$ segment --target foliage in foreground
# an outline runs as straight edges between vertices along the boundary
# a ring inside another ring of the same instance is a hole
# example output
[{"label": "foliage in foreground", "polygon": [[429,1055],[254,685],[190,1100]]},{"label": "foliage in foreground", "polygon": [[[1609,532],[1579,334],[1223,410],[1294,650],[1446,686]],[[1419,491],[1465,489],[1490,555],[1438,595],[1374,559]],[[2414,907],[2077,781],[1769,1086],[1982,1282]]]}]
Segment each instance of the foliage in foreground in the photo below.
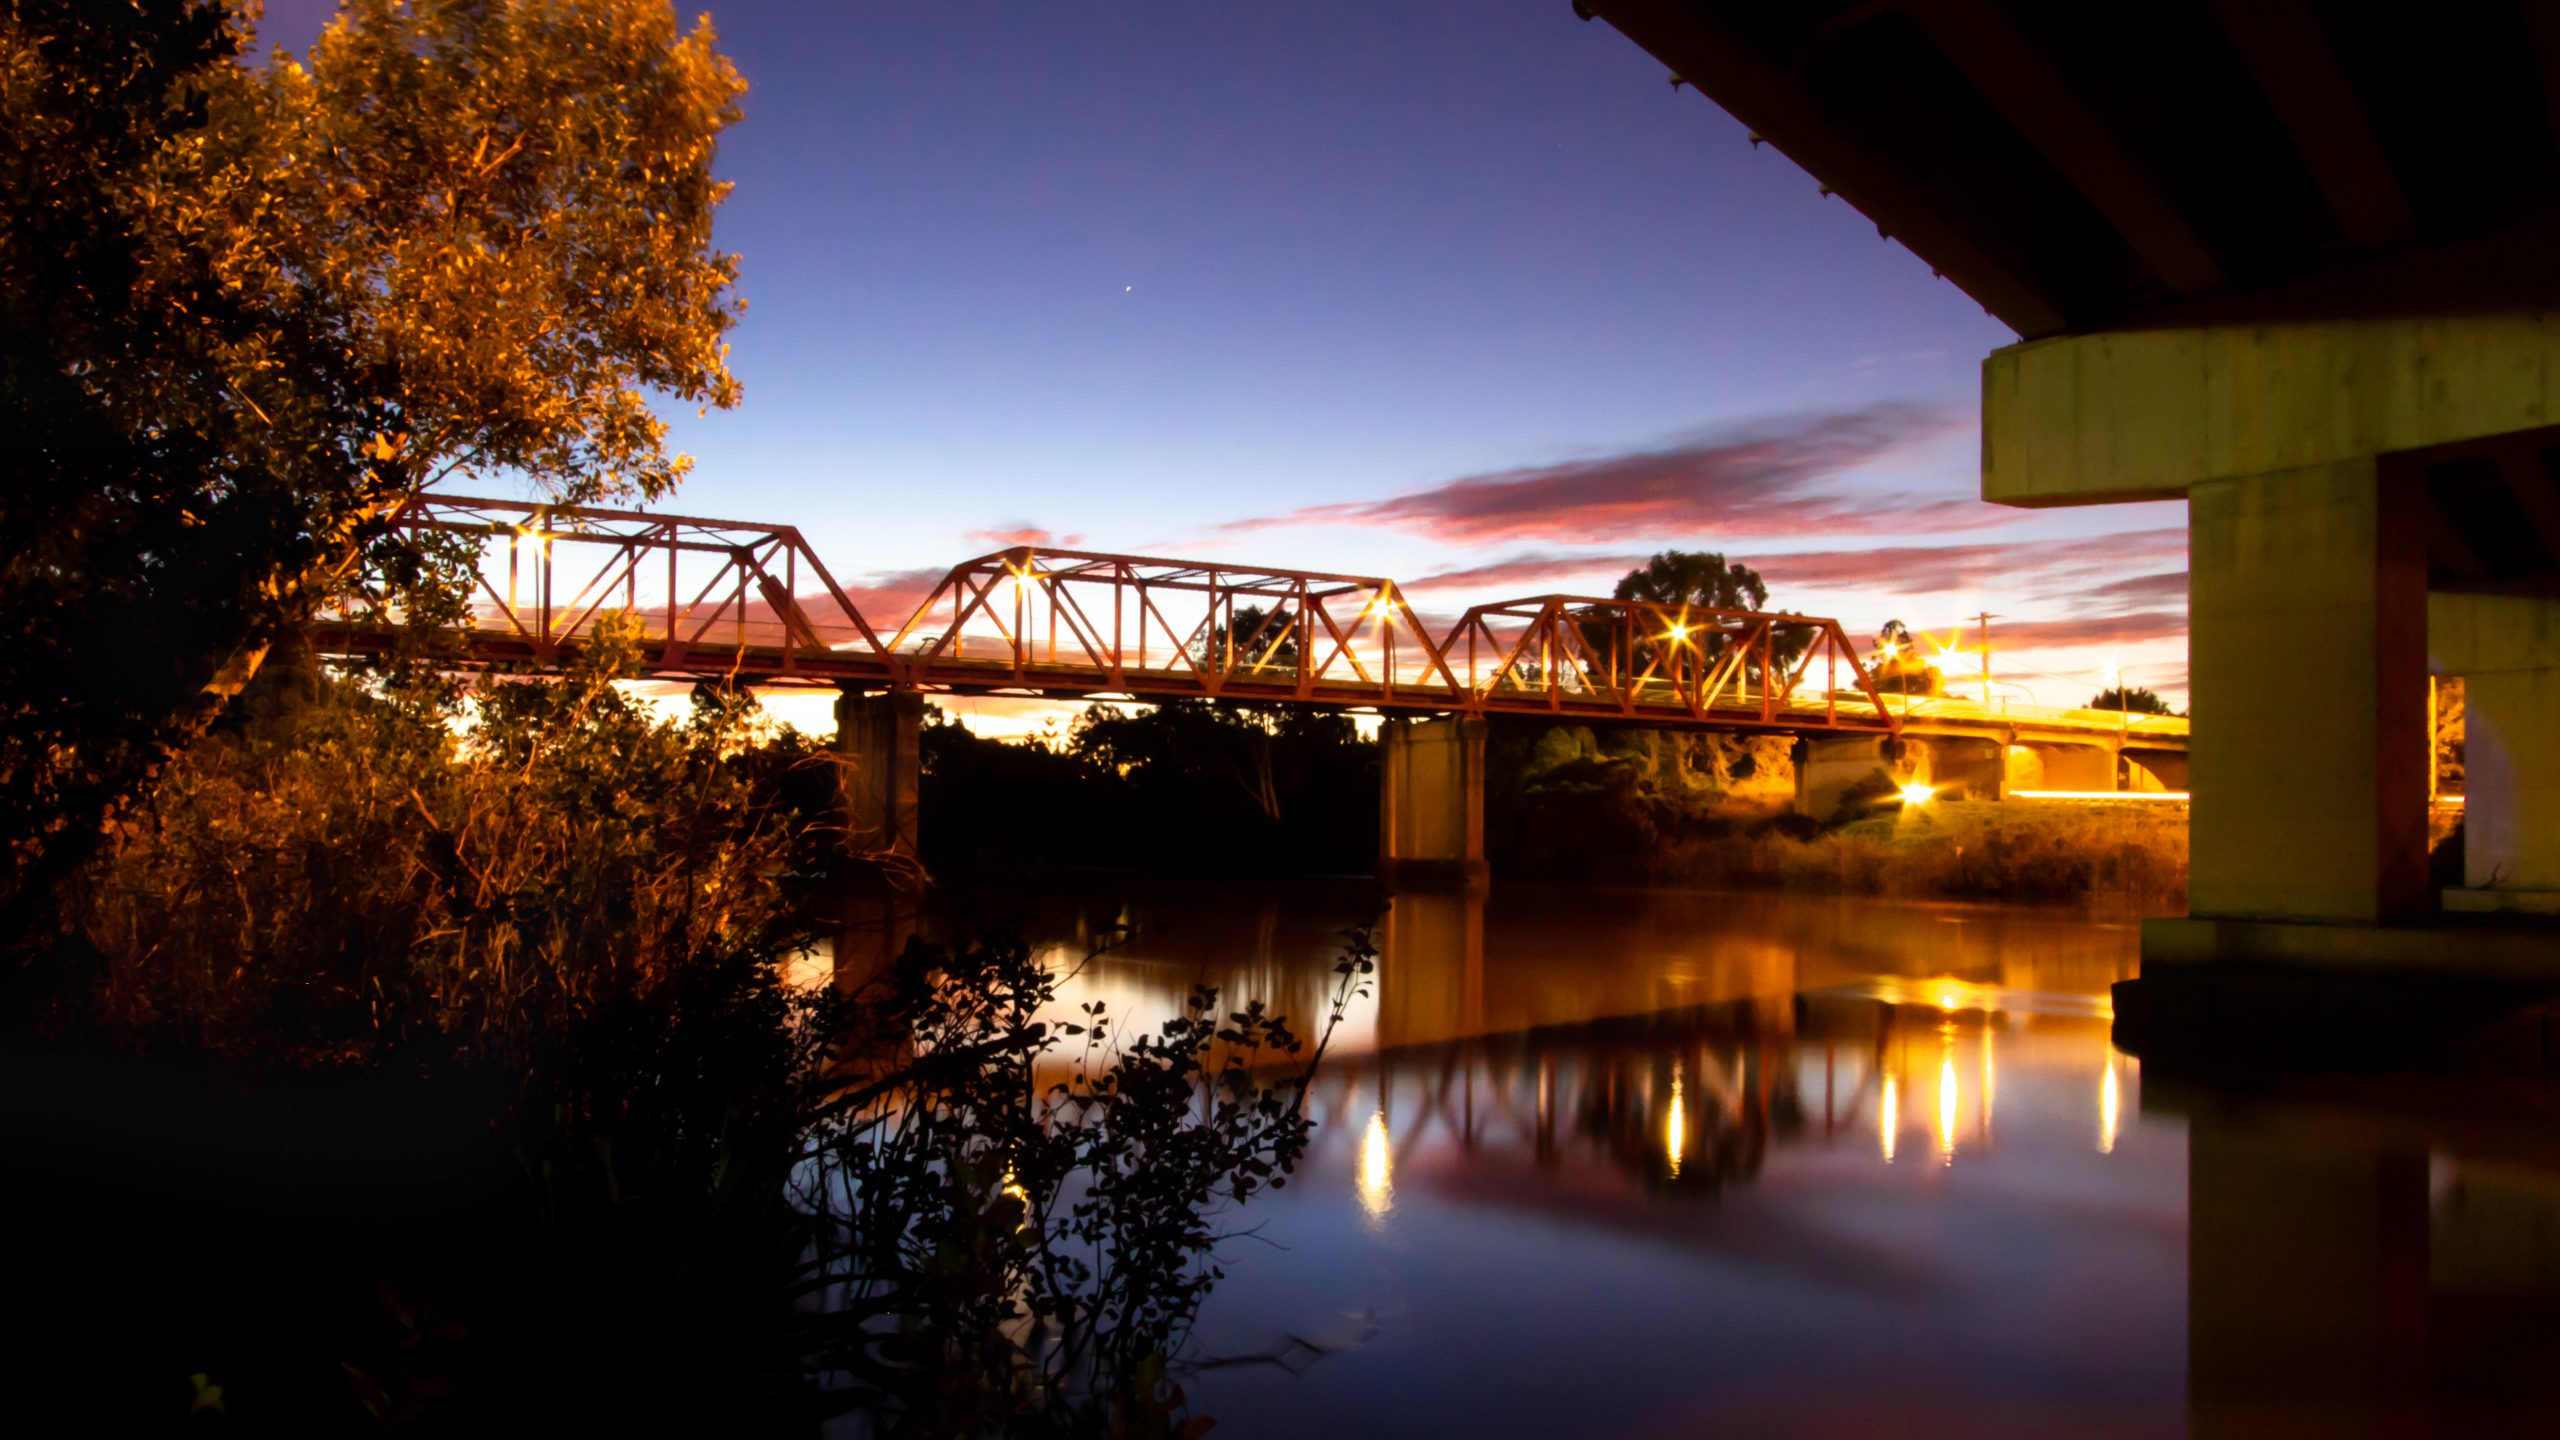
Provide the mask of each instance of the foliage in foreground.
[{"label": "foliage in foreground", "polygon": [[[62,1292],[73,1307],[104,1303],[101,1274],[187,1272],[186,1302],[126,1326],[140,1419],[168,1419],[199,1371],[251,1426],[470,1433],[498,1425],[716,1422],[728,1429],[788,1428],[851,1407],[882,1433],[1197,1434],[1175,1381],[1191,1320],[1216,1278],[1220,1216],[1285,1176],[1306,1142],[1303,1085],[1318,1052],[1253,1003],[1224,1013],[1209,992],[1152,1034],[1044,1020],[1059,981],[1018,944],[919,945],[850,998],[786,986],[782,965],[820,935],[846,879],[832,758],[715,690],[665,719],[619,684],[632,654],[618,620],[560,682],[484,686],[467,730],[435,684],[262,681],[243,717],[194,749],[82,894],[92,964],[74,971],[53,1015],[56,1044],[96,1037],[194,1073],[119,1117],[121,1179],[75,1180],[50,1222],[98,1230]],[[279,1155],[296,1175],[295,1200],[330,1216],[329,1238],[301,1234],[255,1195]],[[182,1225],[117,1209],[125,1196],[181,1197]],[[193,1161],[208,1133],[262,1136]],[[1369,969],[1365,942],[1343,964],[1345,996]]]},{"label": "foliage in foreground", "polygon": [[803,1288],[820,1302],[808,1349],[842,1402],[863,1406],[895,1435],[1199,1435],[1207,1418],[1186,1416],[1174,1376],[1199,1307],[1221,1275],[1218,1222],[1263,1189],[1282,1187],[1310,1138],[1304,1099],[1327,1036],[1375,963],[1366,934],[1352,933],[1324,1028],[1311,1046],[1257,1000],[1221,1014],[1215,989],[1196,988],[1183,1012],[1153,1031],[1121,1032],[1098,1000],[1074,1023],[1045,1024],[1059,980],[1016,943],[912,949],[887,979],[883,1019],[917,1056],[878,1078],[852,1079],[824,1108],[793,1191],[814,1222]]},{"label": "foliage in foreground", "polygon": [[253,5],[232,0],[0,0],[0,495],[0,627],[12,640],[0,653],[0,943],[51,930],[58,888],[260,664],[315,609],[402,568],[381,522],[409,494],[450,475],[528,478],[561,499],[665,492],[688,463],[667,450],[651,397],[724,408],[737,400],[721,338],[736,316],[734,259],[711,250],[714,145],[745,87],[702,26],[683,34],[664,0],[351,0],[306,55],[251,63]]}]

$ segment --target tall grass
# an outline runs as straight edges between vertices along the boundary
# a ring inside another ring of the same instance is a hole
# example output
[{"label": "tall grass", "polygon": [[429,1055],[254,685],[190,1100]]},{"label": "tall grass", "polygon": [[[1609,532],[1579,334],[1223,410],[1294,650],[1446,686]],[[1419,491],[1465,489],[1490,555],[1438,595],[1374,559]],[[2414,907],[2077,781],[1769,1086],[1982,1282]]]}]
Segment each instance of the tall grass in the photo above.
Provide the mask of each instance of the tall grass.
[{"label": "tall grass", "polygon": [[2041,901],[2104,897],[2150,909],[2173,910],[2184,904],[2188,867],[2187,818],[2183,807],[2011,802],[1939,802],[1906,810],[1898,807],[1835,829],[1818,829],[1769,817],[1733,824],[1721,833],[1688,836],[1668,841],[1655,859],[1653,876],[1661,881],[1715,888],[1780,888],[1871,895]]}]

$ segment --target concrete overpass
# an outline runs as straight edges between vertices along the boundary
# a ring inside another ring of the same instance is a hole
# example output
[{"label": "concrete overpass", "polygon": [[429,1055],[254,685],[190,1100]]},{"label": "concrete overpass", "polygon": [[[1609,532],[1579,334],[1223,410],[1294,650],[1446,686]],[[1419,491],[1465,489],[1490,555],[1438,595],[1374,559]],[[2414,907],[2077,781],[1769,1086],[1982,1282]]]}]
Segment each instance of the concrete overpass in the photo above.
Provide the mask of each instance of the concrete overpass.
[{"label": "concrete overpass", "polygon": [[[2441,977],[2481,968],[2560,976],[2560,934],[2527,917],[2560,908],[2560,297],[2560,5],[2507,0],[2381,6],[2333,0],[2202,0],[2133,6],[2044,5],[2001,0],[1576,0],[1664,62],[1674,84],[1695,87],[2021,335],[1984,361],[1982,495],[1995,502],[2042,507],[2185,498],[2190,510],[2192,913],[2146,928],[2147,976],[2228,974],[2231,961]],[[2428,674],[2465,677],[2471,756],[2462,883],[2430,882]]]}]

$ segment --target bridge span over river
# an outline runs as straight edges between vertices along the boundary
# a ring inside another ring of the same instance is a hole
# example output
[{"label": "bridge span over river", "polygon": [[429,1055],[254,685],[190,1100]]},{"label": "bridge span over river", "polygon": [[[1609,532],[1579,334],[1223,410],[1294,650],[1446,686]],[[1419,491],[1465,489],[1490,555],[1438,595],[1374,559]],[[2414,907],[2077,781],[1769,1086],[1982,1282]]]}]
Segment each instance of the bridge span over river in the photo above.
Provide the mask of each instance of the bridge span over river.
[{"label": "bridge span over river", "polygon": [[[1873,778],[1993,800],[2021,791],[2183,791],[2187,722],[2082,710],[2045,710],[1885,692],[1835,619],[1562,594],[1494,601],[1433,622],[1388,578],[1018,545],[953,565],[920,599],[893,597],[902,615],[867,614],[793,527],[643,512],[422,494],[392,517],[394,529],[480,545],[479,592],[455,662],[469,668],[542,672],[569,664],[611,615],[636,619],[650,678],[837,689],[838,745],[853,761],[853,821],[889,849],[914,845],[918,723],[929,694],[1152,701],[1195,698],[1378,713],[1383,727],[1381,869],[1481,877],[1483,740],[1488,717],[1511,714],[1563,723],[1795,736],[1798,806],[1824,815]],[[347,612],[326,618],[317,640],[323,653],[354,657],[382,652],[401,621]]]}]

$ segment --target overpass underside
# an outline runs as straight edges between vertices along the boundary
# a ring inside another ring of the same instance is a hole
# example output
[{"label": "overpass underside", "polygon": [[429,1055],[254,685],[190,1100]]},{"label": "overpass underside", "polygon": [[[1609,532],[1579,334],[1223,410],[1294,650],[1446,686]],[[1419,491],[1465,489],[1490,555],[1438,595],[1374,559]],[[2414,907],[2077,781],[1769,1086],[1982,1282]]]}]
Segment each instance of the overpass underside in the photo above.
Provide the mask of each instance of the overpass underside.
[{"label": "overpass underside", "polygon": [[[1721,143],[1772,147],[2024,337],[1984,362],[1982,495],[2026,507],[2185,499],[2190,523],[2191,914],[2146,927],[2146,978],[2313,973],[2560,980],[2560,507],[2560,7],[2536,0],[2393,5],[2346,0],[2214,0],[2186,5],[2057,5],[2018,0],[1577,0],[1741,122]],[[2430,674],[2466,680],[2469,755],[2461,865],[2429,870]]]},{"label": "overpass underside", "polygon": [[[2560,641],[2560,426],[2560,316],[2512,314],[2171,328],[2035,341],[1998,352],[1985,365],[1984,494],[2014,504],[2185,497],[2189,505],[2192,830],[2189,916],[2147,924],[2144,950],[2155,966],[2233,959],[2560,979]],[[2460,868],[2430,853],[2428,812],[2436,751],[2429,676],[2465,681],[2468,761]]]}]

